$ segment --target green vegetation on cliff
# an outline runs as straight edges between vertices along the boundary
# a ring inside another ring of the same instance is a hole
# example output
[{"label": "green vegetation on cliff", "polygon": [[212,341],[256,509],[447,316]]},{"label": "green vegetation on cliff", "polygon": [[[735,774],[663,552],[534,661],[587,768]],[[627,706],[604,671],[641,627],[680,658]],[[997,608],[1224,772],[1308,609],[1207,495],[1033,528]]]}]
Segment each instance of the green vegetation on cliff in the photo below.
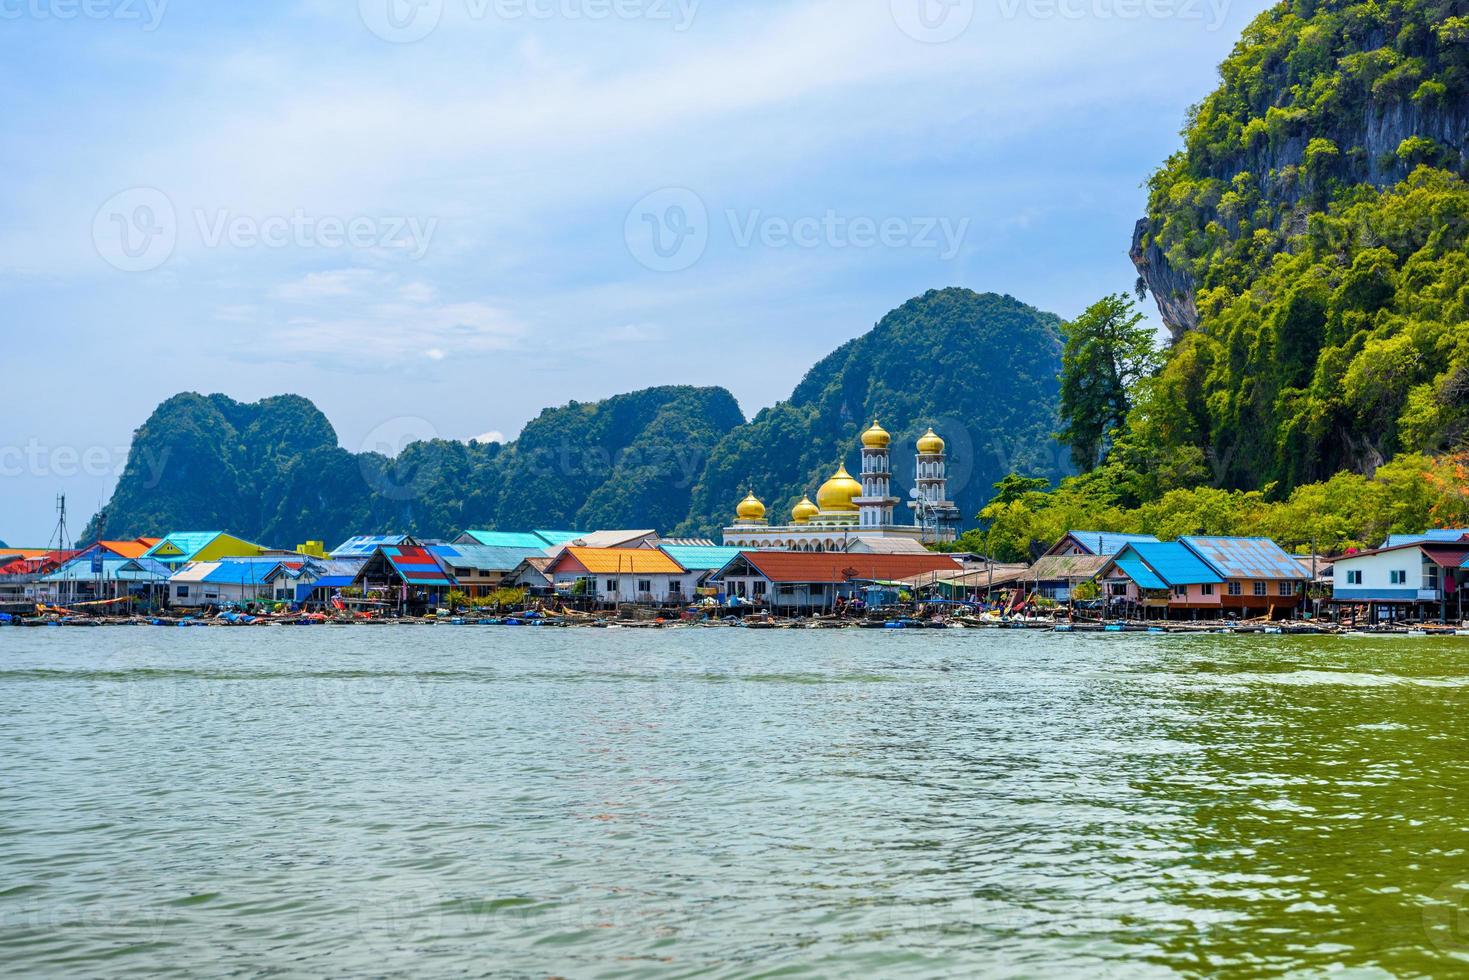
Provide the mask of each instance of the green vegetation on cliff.
[{"label": "green vegetation on cliff", "polygon": [[1191,112],[1184,145],[1152,178],[1148,212],[1134,249],[1144,287],[1151,287],[1178,339],[1132,426],[1134,440],[1175,454],[1194,455],[1187,480],[1243,489],[1273,486],[1277,495],[1345,469],[1367,473],[1399,452],[1440,452],[1463,444],[1469,429],[1469,188],[1464,181],[1469,104],[1469,2],[1284,3],[1259,16],[1221,67],[1222,85]]}]

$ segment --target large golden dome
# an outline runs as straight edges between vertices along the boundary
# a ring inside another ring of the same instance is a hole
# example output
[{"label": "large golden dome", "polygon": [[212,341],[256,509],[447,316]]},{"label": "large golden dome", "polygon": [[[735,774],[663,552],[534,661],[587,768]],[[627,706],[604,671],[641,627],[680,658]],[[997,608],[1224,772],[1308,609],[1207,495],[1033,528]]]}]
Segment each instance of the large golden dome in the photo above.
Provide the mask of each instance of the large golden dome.
[{"label": "large golden dome", "polygon": [[917,441],[917,449],[920,454],[942,454],[945,449],[945,441],[936,434],[931,426],[925,435]]},{"label": "large golden dome", "polygon": [[764,519],[766,513],[766,509],[762,502],[758,500],[751,490],[747,496],[737,507],[737,516],[740,521],[756,521]]},{"label": "large golden dome", "polygon": [[861,495],[863,487],[846,470],[843,464],[832,477],[819,488],[817,496],[817,503],[822,513],[855,513],[859,509],[853,500]]},{"label": "large golden dome", "polygon": [[861,435],[861,442],[865,448],[886,448],[890,445],[891,437],[889,433],[881,427],[875,419],[870,428]]},{"label": "large golden dome", "polygon": [[794,506],[791,516],[794,524],[801,525],[806,524],[820,513],[819,509],[808,497],[805,496]]}]

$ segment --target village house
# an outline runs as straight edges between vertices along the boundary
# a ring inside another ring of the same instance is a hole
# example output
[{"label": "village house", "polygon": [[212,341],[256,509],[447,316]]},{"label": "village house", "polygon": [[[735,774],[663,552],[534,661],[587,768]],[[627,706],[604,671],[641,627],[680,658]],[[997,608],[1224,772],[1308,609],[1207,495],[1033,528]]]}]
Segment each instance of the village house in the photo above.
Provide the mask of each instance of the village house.
[{"label": "village house", "polygon": [[1044,557],[1079,556],[1114,556],[1128,544],[1138,542],[1155,542],[1159,540],[1153,535],[1074,530],[1067,532],[1045,552]]},{"label": "village house", "polygon": [[664,605],[680,605],[693,600],[700,575],[685,568],[663,551],[655,548],[599,548],[567,546],[556,555],[546,572],[558,593],[594,598],[601,605],[635,603]]},{"label": "village house", "polygon": [[1162,610],[1168,615],[1209,618],[1279,616],[1293,612],[1302,601],[1302,588],[1310,576],[1300,563],[1267,538],[1249,538],[1188,536],[1173,542],[1131,542],[1108,561],[1099,574],[1107,608],[1134,606]]},{"label": "village house", "polygon": [[[195,561],[173,572],[168,581],[169,605],[178,608],[194,608],[271,601],[275,599],[270,575],[281,563],[292,560],[277,554],[251,557],[225,557],[210,561]],[[298,555],[295,562],[298,566],[308,560]]]},{"label": "village house", "polygon": [[381,545],[374,550],[358,572],[351,585],[366,595],[378,595],[390,606],[400,611],[420,612],[441,606],[449,592],[458,586],[450,571],[428,548],[418,545]]},{"label": "village house", "polygon": [[502,588],[510,574],[527,558],[545,556],[541,547],[494,546],[477,544],[455,544],[451,545],[431,545],[427,548],[441,563],[450,568],[459,589],[472,597],[482,597]]},{"label": "village house", "polygon": [[267,554],[271,549],[224,532],[212,531],[208,532],[176,532],[169,534],[141,555],[165,565],[172,570],[177,570],[193,562],[209,562],[224,558],[256,557]]},{"label": "village house", "polygon": [[1447,620],[1451,616],[1462,621],[1466,594],[1469,590],[1469,531],[1463,531],[1457,539],[1446,540],[1444,536],[1401,536],[1406,541],[1374,550],[1341,556],[1333,562],[1333,602],[1339,605],[1368,606],[1370,618],[1407,618]]},{"label": "village house", "polygon": [[872,584],[926,581],[933,583],[964,573],[963,565],[951,556],[931,552],[924,555],[855,554],[836,552],[785,552],[762,550],[747,550],[742,551],[712,578],[725,596],[736,598],[779,612],[817,612],[834,607],[838,599],[861,598]]}]

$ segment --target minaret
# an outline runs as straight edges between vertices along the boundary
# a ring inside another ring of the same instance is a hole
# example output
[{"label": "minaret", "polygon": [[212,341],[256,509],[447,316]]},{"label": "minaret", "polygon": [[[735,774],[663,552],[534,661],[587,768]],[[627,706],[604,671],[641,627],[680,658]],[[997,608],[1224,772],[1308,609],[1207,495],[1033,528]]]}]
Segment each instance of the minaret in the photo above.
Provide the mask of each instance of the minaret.
[{"label": "minaret", "polygon": [[947,498],[946,447],[943,439],[931,428],[918,440],[915,471],[917,496],[908,506],[914,510],[916,523],[925,528],[934,530],[939,541],[953,538],[953,527],[958,521],[958,506]]},{"label": "minaret", "polygon": [[860,478],[863,492],[855,501],[859,510],[859,528],[874,528],[893,525],[893,509],[898,501],[890,495],[891,470],[889,449],[891,436],[874,420],[871,427],[862,434],[861,467]]}]

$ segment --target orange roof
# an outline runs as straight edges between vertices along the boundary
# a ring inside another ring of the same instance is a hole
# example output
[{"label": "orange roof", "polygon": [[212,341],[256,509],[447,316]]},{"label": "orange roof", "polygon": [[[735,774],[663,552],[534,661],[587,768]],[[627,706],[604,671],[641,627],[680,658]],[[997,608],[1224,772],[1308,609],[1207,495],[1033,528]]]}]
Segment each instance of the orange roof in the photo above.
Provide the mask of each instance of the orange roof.
[{"label": "orange roof", "polygon": [[37,558],[44,557],[52,552],[48,549],[31,549],[9,548],[0,548],[0,557],[9,559],[24,558]]},{"label": "orange roof", "polygon": [[100,546],[124,558],[132,559],[140,557],[153,546],[142,543],[142,539],[131,541],[98,541]]},{"label": "orange roof", "polygon": [[859,579],[884,581],[908,578],[928,572],[956,573],[963,570],[963,566],[951,556],[940,554],[859,554],[839,552],[801,552],[745,551],[740,555],[765,578],[778,583],[814,582],[835,583]]},{"label": "orange roof", "polygon": [[683,574],[685,569],[665,553],[657,549],[634,549],[567,547],[549,570],[553,573],[568,568],[594,574],[615,573],[636,574]]}]

